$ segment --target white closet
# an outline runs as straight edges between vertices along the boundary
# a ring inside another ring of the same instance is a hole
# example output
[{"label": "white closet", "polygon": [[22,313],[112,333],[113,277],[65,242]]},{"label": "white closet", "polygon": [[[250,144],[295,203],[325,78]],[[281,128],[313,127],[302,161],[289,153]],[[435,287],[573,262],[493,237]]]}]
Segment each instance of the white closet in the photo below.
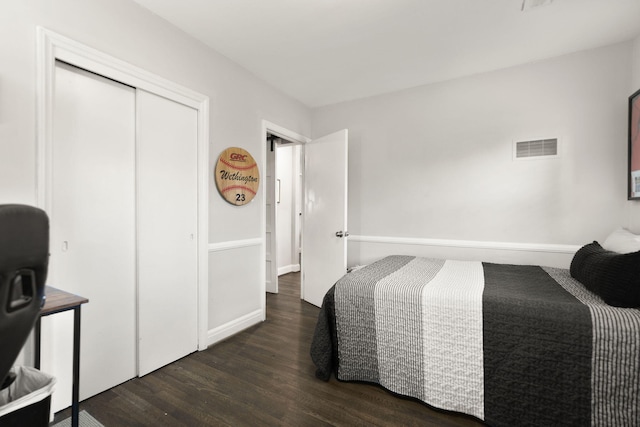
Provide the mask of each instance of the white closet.
[{"label": "white closet", "polygon": [[[82,307],[80,398],[85,399],[136,376],[145,374],[197,350],[197,128],[197,111],[180,103],[111,80],[57,61],[55,69],[50,180],[51,201],[50,285],[87,297],[91,301]],[[60,314],[43,319],[42,367],[57,377],[58,383],[52,404],[54,412],[68,406],[71,387],[71,315]]]}]

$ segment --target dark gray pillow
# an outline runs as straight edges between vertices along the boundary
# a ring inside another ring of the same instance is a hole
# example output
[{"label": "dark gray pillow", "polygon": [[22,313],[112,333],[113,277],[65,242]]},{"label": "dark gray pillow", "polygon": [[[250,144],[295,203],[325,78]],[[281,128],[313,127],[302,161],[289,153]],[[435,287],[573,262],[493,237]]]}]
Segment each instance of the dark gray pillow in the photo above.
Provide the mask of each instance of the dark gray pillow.
[{"label": "dark gray pillow", "polygon": [[586,245],[577,251],[571,263],[570,272],[573,277],[582,283],[585,287],[598,295],[609,305],[620,307],[640,307],[640,251],[626,254],[621,254],[603,249],[599,243],[595,241]]}]

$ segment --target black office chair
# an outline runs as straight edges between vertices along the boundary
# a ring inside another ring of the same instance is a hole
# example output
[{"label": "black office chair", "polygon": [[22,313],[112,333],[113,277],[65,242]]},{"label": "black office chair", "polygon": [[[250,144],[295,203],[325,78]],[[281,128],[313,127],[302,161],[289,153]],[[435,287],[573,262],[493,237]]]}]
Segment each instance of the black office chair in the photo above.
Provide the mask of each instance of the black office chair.
[{"label": "black office chair", "polygon": [[15,375],[9,373],[36,322],[40,309],[44,303],[45,295],[44,289],[47,275],[49,254],[49,221],[45,212],[35,206],[15,205],[0,205],[0,390],[7,387],[15,380]]}]

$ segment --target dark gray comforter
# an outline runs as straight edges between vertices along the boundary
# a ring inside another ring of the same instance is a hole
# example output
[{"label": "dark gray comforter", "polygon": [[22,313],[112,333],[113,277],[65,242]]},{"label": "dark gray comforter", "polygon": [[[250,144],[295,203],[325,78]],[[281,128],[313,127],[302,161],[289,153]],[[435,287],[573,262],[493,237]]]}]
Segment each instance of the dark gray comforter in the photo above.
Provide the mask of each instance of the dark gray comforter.
[{"label": "dark gray comforter", "polygon": [[434,407],[470,414],[494,426],[557,425],[586,426],[640,426],[640,310],[610,307],[572,278],[566,270],[538,267],[427,259],[405,256],[392,256],[346,275],[326,295],[318,321],[311,351],[318,377],[327,380],[333,371],[340,380],[374,382],[396,393],[417,398]]}]

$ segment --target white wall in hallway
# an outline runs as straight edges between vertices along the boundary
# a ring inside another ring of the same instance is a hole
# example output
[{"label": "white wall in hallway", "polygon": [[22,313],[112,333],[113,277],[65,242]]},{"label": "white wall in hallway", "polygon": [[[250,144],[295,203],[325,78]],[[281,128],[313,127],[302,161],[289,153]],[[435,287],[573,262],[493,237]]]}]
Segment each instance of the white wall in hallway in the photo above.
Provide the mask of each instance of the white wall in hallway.
[{"label": "white wall in hallway", "polygon": [[277,214],[277,260],[279,275],[293,271],[294,266],[298,264],[294,250],[294,212],[295,208],[294,181],[294,150],[292,145],[280,145],[277,149],[276,179],[279,180],[279,203],[276,204]]}]

